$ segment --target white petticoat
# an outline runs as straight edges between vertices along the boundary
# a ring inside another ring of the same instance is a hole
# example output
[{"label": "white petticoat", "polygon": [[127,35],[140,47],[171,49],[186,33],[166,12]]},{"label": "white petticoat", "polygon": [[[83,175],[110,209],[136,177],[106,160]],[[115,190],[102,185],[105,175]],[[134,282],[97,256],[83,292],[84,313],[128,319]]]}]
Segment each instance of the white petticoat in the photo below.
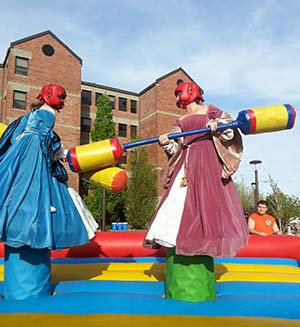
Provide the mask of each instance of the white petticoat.
[{"label": "white petticoat", "polygon": [[171,247],[176,246],[176,240],[181,220],[187,191],[187,187],[180,187],[181,180],[184,175],[184,167],[182,167],[178,173],[176,177],[168,195],[164,202],[161,206],[156,215],[154,220],[151,225],[146,236],[146,240],[153,241],[153,240],[157,243],[166,247]]},{"label": "white petticoat", "polygon": [[80,196],[72,187],[68,186],[68,190],[73,202],[77,209],[81,217],[83,223],[86,229],[88,236],[89,239],[92,239],[95,235],[95,233],[98,227],[99,227],[92,215],[87,207],[85,203]]}]

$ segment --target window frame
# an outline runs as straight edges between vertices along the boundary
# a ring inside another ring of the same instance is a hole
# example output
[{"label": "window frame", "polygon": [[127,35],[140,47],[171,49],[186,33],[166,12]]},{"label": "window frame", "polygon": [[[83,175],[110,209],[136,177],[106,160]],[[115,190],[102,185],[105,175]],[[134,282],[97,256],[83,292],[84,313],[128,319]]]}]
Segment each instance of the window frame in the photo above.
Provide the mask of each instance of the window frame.
[{"label": "window frame", "polygon": [[124,152],[119,163],[121,165],[127,165],[127,158],[128,160],[127,154],[128,153]]},{"label": "window frame", "polygon": [[[80,127],[82,132],[88,132],[88,134],[91,130],[91,118],[87,117],[81,117],[81,123]],[[89,124],[84,124],[84,121],[89,122]]]},{"label": "window frame", "polygon": [[[137,126],[135,125],[130,125],[130,138],[132,139],[136,139],[137,137]],[[133,129],[135,129],[135,135],[133,135]]]},{"label": "window frame", "polygon": [[[119,105],[118,110],[122,112],[127,112],[127,98],[121,97],[119,97]],[[125,106],[124,104],[125,102]]]},{"label": "window frame", "polygon": [[[27,92],[16,90],[14,90],[13,93],[13,109],[26,110],[27,98]],[[25,100],[16,99],[16,97],[17,93],[21,95],[21,94],[25,96]],[[23,105],[18,105],[18,103],[23,103]]]},{"label": "window frame", "polygon": [[[122,123],[118,123],[118,133],[119,137],[123,137],[126,138],[127,136],[127,124]],[[123,126],[126,128],[124,130],[120,128]],[[124,135],[122,135],[123,133],[121,132],[124,132]]]},{"label": "window frame", "polygon": [[115,101],[116,97],[113,95],[108,95],[109,101],[110,99],[110,104],[112,108],[113,111],[115,108]]},{"label": "window frame", "polygon": [[[137,100],[135,100],[131,99],[130,102],[130,112],[134,114],[137,114]],[[134,103],[135,103],[135,106],[131,105]],[[134,107],[134,111],[133,109]]]},{"label": "window frame", "polygon": [[[90,106],[92,103],[92,93],[91,91],[82,89],[81,92],[81,103],[82,105],[86,105]],[[86,98],[87,100],[87,101],[85,100]],[[86,95],[83,94],[85,93]]]},{"label": "window frame", "polygon": [[[15,58],[15,74],[23,76],[28,76],[29,60],[30,59],[26,58],[17,56]],[[25,66],[20,65],[20,63],[18,66],[18,60],[22,60],[27,63],[26,64]]]},{"label": "window frame", "polygon": [[97,104],[99,97],[103,96],[103,93],[95,92],[95,104],[97,107]]}]

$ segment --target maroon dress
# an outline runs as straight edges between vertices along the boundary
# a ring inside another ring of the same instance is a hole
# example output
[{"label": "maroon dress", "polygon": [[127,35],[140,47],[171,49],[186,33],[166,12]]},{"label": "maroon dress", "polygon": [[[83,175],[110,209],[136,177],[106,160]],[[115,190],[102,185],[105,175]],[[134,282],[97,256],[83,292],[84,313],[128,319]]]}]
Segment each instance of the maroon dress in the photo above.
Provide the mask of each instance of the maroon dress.
[{"label": "maroon dress", "polygon": [[[213,257],[230,257],[235,255],[238,250],[246,245],[249,237],[248,229],[246,223],[242,207],[231,178],[225,179],[222,178],[223,163],[217,154],[212,137],[198,138],[202,135],[198,135],[186,136],[183,143],[190,146],[185,147],[171,177],[170,183],[157,209],[153,220],[145,240],[152,241],[156,241],[155,234],[157,232],[151,230],[157,215],[164,202],[172,192],[169,191],[178,185],[173,185],[177,174],[181,169],[183,165],[186,165],[186,175],[188,184],[179,226],[177,230],[176,243],[176,254],[189,256],[200,255],[207,255]],[[222,111],[214,107],[209,107],[208,114],[196,114],[185,117],[178,122],[178,126],[184,131],[205,127],[209,119],[215,119],[221,117]],[[172,217],[166,217],[170,222],[172,225]]]}]

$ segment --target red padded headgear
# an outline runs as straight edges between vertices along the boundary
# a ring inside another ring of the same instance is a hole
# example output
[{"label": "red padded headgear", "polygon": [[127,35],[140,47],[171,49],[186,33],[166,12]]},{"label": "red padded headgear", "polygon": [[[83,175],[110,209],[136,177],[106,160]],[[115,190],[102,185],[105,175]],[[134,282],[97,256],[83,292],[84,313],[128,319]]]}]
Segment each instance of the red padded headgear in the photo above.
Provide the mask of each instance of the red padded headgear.
[{"label": "red padded headgear", "polygon": [[177,107],[185,109],[187,107],[186,106],[198,99],[199,100],[204,101],[203,94],[203,90],[197,85],[198,84],[185,82],[181,80],[177,80],[177,86],[175,90],[175,94],[176,98],[178,96],[179,98],[176,103]]},{"label": "red padded headgear", "polygon": [[43,86],[43,87],[39,94],[37,98],[44,101],[47,104],[53,108],[57,110],[63,109],[64,105],[64,101],[63,101],[66,97],[66,93],[65,89],[61,86],[57,84],[50,84]]}]

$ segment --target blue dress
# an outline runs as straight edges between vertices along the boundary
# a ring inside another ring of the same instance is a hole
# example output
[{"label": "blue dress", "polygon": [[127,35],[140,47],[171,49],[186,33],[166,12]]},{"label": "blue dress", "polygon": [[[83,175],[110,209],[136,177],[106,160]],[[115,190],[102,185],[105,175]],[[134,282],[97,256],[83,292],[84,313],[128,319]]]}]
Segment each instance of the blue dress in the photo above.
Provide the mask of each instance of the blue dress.
[{"label": "blue dress", "polygon": [[[61,146],[60,139],[53,129],[55,121],[55,115],[47,110],[40,109],[27,114],[10,124],[0,140],[0,240],[10,247],[16,248],[24,246],[28,246],[34,249],[58,249],[85,244],[89,241],[86,229],[68,191],[67,174],[60,161],[53,160],[54,154]],[[51,212],[51,207],[55,208],[56,212]]]}]

